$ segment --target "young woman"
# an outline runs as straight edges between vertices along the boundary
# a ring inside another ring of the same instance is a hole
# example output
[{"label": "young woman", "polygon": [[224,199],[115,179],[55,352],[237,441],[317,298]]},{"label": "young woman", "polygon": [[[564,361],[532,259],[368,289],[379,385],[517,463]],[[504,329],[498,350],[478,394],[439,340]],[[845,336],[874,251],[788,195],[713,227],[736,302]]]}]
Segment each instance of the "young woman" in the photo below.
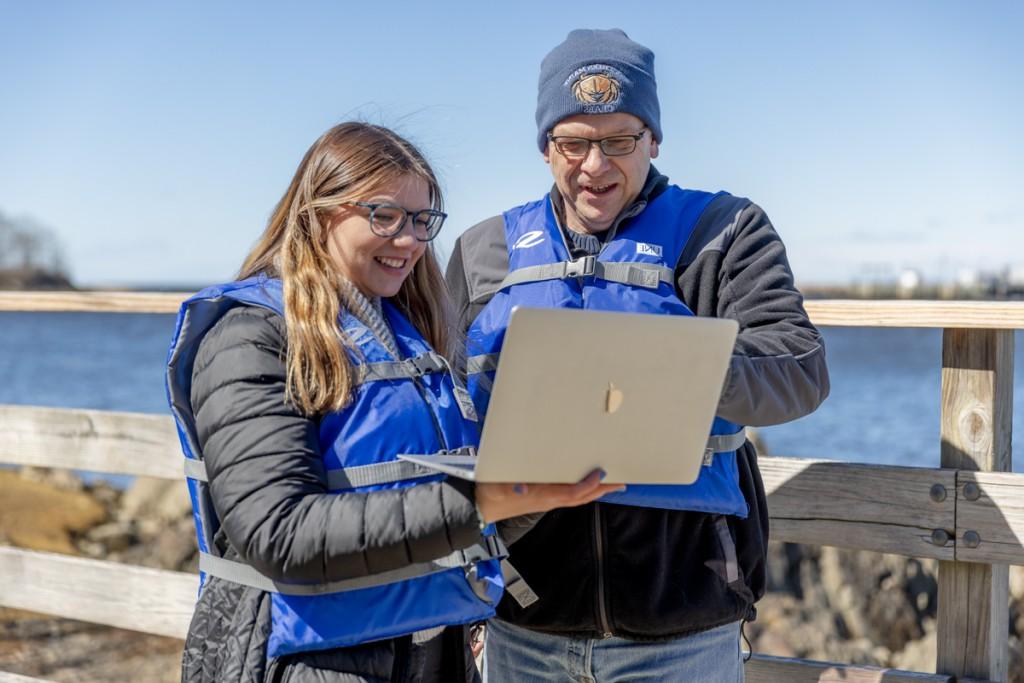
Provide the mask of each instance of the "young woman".
[{"label": "young woman", "polygon": [[618,487],[600,485],[597,472],[575,485],[474,484],[430,474],[397,460],[397,454],[453,452],[473,447],[478,431],[472,405],[448,366],[450,322],[444,282],[429,244],[444,223],[441,194],[433,171],[416,148],[386,128],[347,122],[328,131],[310,148],[235,282],[207,288],[183,304],[168,362],[168,391],[185,453],[204,580],[184,651],[183,681],[453,681],[474,679],[476,673],[467,649],[464,625],[488,618],[502,593],[501,548],[491,523],[523,514],[589,502]]}]

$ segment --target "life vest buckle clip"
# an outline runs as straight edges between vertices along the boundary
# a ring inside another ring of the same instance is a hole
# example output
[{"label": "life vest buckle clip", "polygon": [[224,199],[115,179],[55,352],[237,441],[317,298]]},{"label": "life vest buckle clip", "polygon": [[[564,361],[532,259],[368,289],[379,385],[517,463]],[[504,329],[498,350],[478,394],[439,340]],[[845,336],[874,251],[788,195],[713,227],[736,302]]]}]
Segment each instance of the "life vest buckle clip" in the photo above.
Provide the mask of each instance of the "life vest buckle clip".
[{"label": "life vest buckle clip", "polygon": [[596,271],[596,257],[593,255],[589,255],[576,260],[566,262],[566,277],[586,277],[593,276]]},{"label": "life vest buckle clip", "polygon": [[446,368],[433,354],[427,353],[421,355],[405,359],[403,362],[411,368],[410,374],[415,377],[419,377],[428,374],[438,372]]}]

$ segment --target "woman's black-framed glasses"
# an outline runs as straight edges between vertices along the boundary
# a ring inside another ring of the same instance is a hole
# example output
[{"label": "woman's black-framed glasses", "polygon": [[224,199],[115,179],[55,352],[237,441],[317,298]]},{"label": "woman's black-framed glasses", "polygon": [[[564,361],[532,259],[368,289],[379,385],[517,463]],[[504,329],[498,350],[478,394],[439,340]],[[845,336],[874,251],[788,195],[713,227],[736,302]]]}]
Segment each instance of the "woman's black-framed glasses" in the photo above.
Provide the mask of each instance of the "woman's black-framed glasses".
[{"label": "woman's black-framed glasses", "polygon": [[412,220],[414,238],[422,242],[428,242],[434,239],[440,231],[448,214],[432,209],[425,209],[417,211],[409,211],[402,207],[391,204],[356,201],[352,202],[343,202],[342,205],[358,206],[369,210],[369,221],[371,231],[376,235],[383,238],[393,237],[401,232],[407,221]]},{"label": "woman's black-framed glasses", "polygon": [[592,144],[597,144],[604,155],[611,157],[616,156],[624,156],[632,153],[648,129],[644,128],[637,134],[627,134],[612,136],[600,139],[566,136],[555,136],[548,132],[547,139],[553,143],[557,151],[567,158],[582,158],[588,155]]}]

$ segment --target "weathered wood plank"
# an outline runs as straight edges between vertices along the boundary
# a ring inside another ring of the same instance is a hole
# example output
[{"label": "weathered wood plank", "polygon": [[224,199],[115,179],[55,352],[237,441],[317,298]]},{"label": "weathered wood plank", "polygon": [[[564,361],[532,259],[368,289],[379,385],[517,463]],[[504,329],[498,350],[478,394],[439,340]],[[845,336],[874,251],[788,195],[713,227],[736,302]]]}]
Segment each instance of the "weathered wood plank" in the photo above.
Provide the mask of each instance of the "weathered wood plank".
[{"label": "weathered wood plank", "polygon": [[[953,542],[937,547],[931,536],[935,529],[947,530],[952,540],[954,532],[954,474],[947,470],[870,465],[789,458],[762,458],[761,468],[768,492],[773,538],[786,541],[830,545],[940,559],[953,559]],[[182,456],[171,417],[128,413],[22,406],[0,405],[0,462],[50,467],[59,467],[175,479],[182,477]],[[931,488],[937,485],[949,492],[944,500],[931,500]]]},{"label": "weathered wood plank", "polygon": [[1024,565],[1024,474],[976,472],[960,471],[957,478],[958,493],[957,504],[957,533],[956,560],[966,562],[1001,563]]},{"label": "weathered wood plank", "polygon": [[48,679],[41,679],[0,671],[0,683],[53,683]]},{"label": "weathered wood plank", "polygon": [[[953,537],[955,525],[955,472],[949,470],[846,463],[795,458],[762,457],[759,463],[767,494],[773,540],[836,546],[911,556],[951,560],[954,556]],[[934,530],[946,531],[949,540],[939,545],[933,542]],[[937,494],[933,497],[932,487],[938,487]]]},{"label": "weathered wood plank", "polygon": [[92,471],[177,479],[183,476],[183,457],[173,421],[169,416],[13,405],[0,405],[0,463],[79,469]]},{"label": "weathered wood plank", "polygon": [[153,634],[181,638],[185,637],[194,606],[198,589],[198,576],[190,574],[25,550],[0,545],[0,605]]},{"label": "weathered wood plank", "polygon": [[[1011,464],[1011,441],[1013,358],[1013,332],[1009,330],[945,329],[943,335],[941,403],[941,466],[961,470],[1008,471]],[[937,671],[960,677],[967,676],[1005,682],[1008,676],[1008,565],[942,561],[938,571]],[[957,537],[958,546],[963,543],[962,537]]]},{"label": "weathered wood plank", "polygon": [[[938,301],[898,300],[894,301],[850,300],[807,300],[804,305],[814,324],[828,326],[1024,329],[1024,302]],[[180,303],[192,293],[96,291],[92,292],[0,292],[0,311],[51,311],[157,313],[176,313]]]},{"label": "weathered wood plank", "polygon": [[745,683],[954,683],[953,677],[947,675],[922,673],[868,666],[858,666],[754,654],[745,666]]},{"label": "weathered wood plank", "polygon": [[179,306],[192,293],[131,292],[115,291],[68,292],[0,292],[0,311],[73,312],[165,313],[177,313]]},{"label": "weathered wood plank", "polygon": [[806,300],[805,307],[815,325],[828,326],[884,327],[974,328],[995,329],[1024,329],[1024,302],[937,301],[895,300],[886,301],[851,300]]}]

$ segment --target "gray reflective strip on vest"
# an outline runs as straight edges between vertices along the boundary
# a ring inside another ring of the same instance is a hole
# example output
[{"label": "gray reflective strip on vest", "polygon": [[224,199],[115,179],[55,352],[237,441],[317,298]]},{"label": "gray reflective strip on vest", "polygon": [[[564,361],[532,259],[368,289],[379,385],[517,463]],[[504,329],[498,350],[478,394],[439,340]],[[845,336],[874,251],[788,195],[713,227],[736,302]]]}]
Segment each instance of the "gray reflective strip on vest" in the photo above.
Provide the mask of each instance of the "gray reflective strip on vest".
[{"label": "gray reflective strip on vest", "polygon": [[505,590],[523,609],[538,601],[539,597],[526,582],[516,569],[509,563],[507,559],[502,559],[501,566],[505,586]]},{"label": "gray reflective strip on vest", "polygon": [[577,260],[526,267],[510,272],[501,283],[500,289],[521,283],[558,279],[593,276],[600,279],[652,289],[656,289],[661,282],[672,285],[674,276],[673,270],[667,267],[644,263],[610,263],[599,261],[593,256],[587,256]]},{"label": "gray reflective strip on vest", "polygon": [[[327,484],[331,490],[369,486],[408,480],[437,475],[438,472],[404,461],[391,461],[380,463],[327,470]],[[205,482],[208,478],[204,461],[186,458],[184,463],[185,477]],[[445,454],[453,454],[457,451],[453,451]]]},{"label": "gray reflective strip on vest", "polygon": [[385,380],[406,379],[413,379],[429,373],[435,373],[447,370],[447,364],[442,355],[432,351],[415,357],[399,361],[387,361],[359,364],[359,379],[360,383]]},{"label": "gray reflective strip on vest", "polygon": [[455,568],[468,566],[477,561],[503,558],[504,547],[487,536],[484,545],[476,545],[430,562],[414,564],[394,570],[366,576],[320,584],[298,584],[275,581],[246,564],[214,556],[208,553],[200,553],[199,570],[212,576],[265,591],[291,595],[316,595],[356,590],[386,585],[413,578],[421,577]]},{"label": "gray reflective strip on vest", "polygon": [[722,453],[731,452],[739,449],[746,441],[746,436],[745,431],[741,429],[740,431],[729,435],[716,435],[710,436],[707,442],[707,449],[716,453]]},{"label": "gray reflective strip on vest", "polygon": [[208,481],[208,477],[204,461],[192,458],[185,458],[184,465],[185,478],[206,482]]},{"label": "gray reflective strip on vest", "polygon": [[466,364],[467,374],[474,374],[492,371],[497,369],[500,354],[496,353],[482,354],[469,357]]},{"label": "gray reflective strip on vest", "polygon": [[327,486],[333,490],[368,486],[407,480],[436,475],[437,471],[432,471],[409,462],[403,461],[391,461],[380,463],[327,470]]}]

